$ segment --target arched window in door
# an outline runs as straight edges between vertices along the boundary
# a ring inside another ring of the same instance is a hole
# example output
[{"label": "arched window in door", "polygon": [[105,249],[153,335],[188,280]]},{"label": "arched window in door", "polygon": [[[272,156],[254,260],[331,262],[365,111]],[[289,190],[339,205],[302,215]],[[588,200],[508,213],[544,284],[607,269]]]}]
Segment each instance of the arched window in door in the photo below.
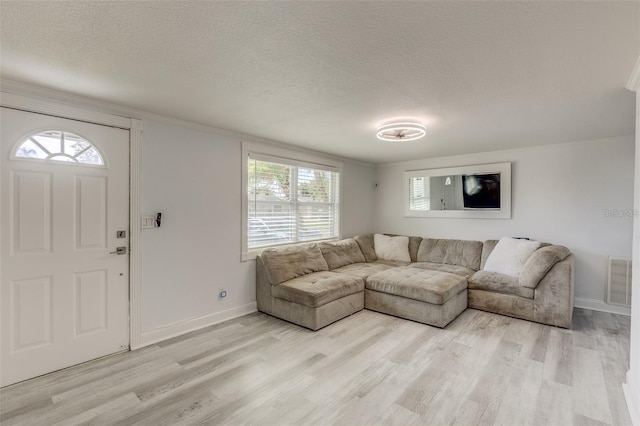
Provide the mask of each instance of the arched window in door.
[{"label": "arched window in door", "polygon": [[13,158],[65,162],[97,166],[105,166],[104,160],[97,148],[84,138],[75,134],[58,130],[48,130],[42,132],[36,133],[29,136],[19,143],[13,154]]}]

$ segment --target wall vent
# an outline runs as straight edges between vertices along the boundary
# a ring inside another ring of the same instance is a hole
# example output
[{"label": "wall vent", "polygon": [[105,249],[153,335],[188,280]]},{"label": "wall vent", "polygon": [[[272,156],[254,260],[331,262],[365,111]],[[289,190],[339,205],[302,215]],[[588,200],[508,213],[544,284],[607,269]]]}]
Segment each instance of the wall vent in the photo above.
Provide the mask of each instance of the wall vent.
[{"label": "wall vent", "polygon": [[608,276],[607,291],[607,303],[612,305],[629,306],[631,305],[631,286],[632,262],[628,259],[614,258],[610,257],[609,260]]}]

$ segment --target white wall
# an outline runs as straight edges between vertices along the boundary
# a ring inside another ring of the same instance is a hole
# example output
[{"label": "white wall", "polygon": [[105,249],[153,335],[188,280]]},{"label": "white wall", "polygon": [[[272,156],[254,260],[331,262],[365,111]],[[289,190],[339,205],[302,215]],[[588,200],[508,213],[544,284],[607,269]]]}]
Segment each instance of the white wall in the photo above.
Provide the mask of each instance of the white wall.
[{"label": "white wall", "polygon": [[[630,414],[634,425],[640,425],[640,216],[635,216],[633,227],[633,259],[632,298],[632,312],[630,336],[630,366],[624,387],[625,395]],[[635,167],[634,206],[636,212],[640,212],[640,80],[640,75],[633,74],[637,78],[631,88],[636,91],[636,127],[635,144],[636,148]],[[633,73],[640,73],[640,56]]]},{"label": "white wall", "polygon": [[[604,209],[632,209],[633,203],[634,145],[632,136],[450,157],[428,159],[378,166],[376,176],[377,185],[375,231],[440,238],[453,238],[482,240],[498,238],[502,236],[521,236],[564,245],[570,248],[576,255],[576,298],[587,299],[602,306],[604,298],[608,256],[620,256],[630,258],[632,221],[631,217],[605,217]],[[402,176],[403,171],[512,161],[512,219],[467,219],[403,218]]]},{"label": "white wall", "polygon": [[[241,141],[250,141],[239,135],[198,130],[158,121],[145,120],[142,147],[142,168],[141,201],[143,214],[163,213],[162,227],[143,231],[141,245],[141,316],[143,343],[153,341],[225,318],[227,312],[244,313],[255,300],[255,261],[241,262]],[[346,236],[373,231],[374,166],[343,160],[343,200],[342,235]],[[217,294],[222,287],[229,293],[225,299],[220,299]]]},{"label": "white wall", "polygon": [[[240,264],[240,151],[239,144],[227,137],[213,137],[208,134],[158,122],[145,121],[142,149],[142,179],[141,190],[143,215],[162,211],[163,217],[162,227],[143,231],[141,245],[141,322],[143,332],[250,302],[252,297],[250,264]],[[226,287],[230,293],[226,299],[218,300],[218,290]]]},{"label": "white wall", "polygon": [[342,225],[341,234],[345,238],[361,234],[372,233],[374,226],[375,178],[375,168],[371,165],[357,163],[345,161],[342,176],[342,188],[343,194],[342,199],[343,203],[341,211],[342,217]]}]

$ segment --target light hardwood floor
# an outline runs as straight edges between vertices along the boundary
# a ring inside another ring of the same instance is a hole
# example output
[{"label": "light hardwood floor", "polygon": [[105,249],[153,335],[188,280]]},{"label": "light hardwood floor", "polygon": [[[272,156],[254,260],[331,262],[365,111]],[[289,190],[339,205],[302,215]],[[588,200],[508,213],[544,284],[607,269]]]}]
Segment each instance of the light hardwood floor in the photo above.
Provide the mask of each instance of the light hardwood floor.
[{"label": "light hardwood floor", "polygon": [[0,420],[2,425],[140,424],[145,425],[212,424],[310,424],[366,425],[373,424],[441,424],[568,425],[631,424],[621,386],[628,367],[629,317],[576,309],[571,331],[469,309],[444,330],[365,310],[314,333],[259,312],[145,348],[101,359],[9,387],[0,391]]}]

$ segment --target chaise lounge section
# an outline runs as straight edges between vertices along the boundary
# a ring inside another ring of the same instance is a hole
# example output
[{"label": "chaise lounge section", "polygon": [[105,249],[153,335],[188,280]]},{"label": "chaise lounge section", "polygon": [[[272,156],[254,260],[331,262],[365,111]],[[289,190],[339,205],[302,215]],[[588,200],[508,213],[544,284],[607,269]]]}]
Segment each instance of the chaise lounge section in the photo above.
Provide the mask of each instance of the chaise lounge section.
[{"label": "chaise lounge section", "polygon": [[[364,308],[364,279],[350,275],[331,272],[319,246],[315,244],[303,244],[285,248],[265,250],[257,260],[257,302],[259,310],[266,313],[313,330],[319,329]],[[358,253],[362,256],[362,252],[354,251],[349,254],[359,260]]]},{"label": "chaise lounge section", "polygon": [[[468,307],[564,328],[570,328],[573,310],[575,281],[575,264],[574,257],[566,247],[557,245],[543,244],[543,246],[534,252],[527,260],[518,279],[502,274],[480,270],[469,278]],[[488,240],[483,244],[482,267],[497,244],[498,240]]]},{"label": "chaise lounge section", "polygon": [[[358,236],[335,242],[310,243],[264,250],[256,262],[258,310],[313,330],[319,329],[365,308],[443,328],[468,307],[566,328],[570,327],[573,309],[574,275],[574,257],[566,247],[541,243],[525,260],[522,270],[516,277],[484,269],[498,241],[494,240],[486,241],[449,240],[375,234]],[[406,252],[398,256],[388,254],[382,245],[387,239],[406,248]]]}]

